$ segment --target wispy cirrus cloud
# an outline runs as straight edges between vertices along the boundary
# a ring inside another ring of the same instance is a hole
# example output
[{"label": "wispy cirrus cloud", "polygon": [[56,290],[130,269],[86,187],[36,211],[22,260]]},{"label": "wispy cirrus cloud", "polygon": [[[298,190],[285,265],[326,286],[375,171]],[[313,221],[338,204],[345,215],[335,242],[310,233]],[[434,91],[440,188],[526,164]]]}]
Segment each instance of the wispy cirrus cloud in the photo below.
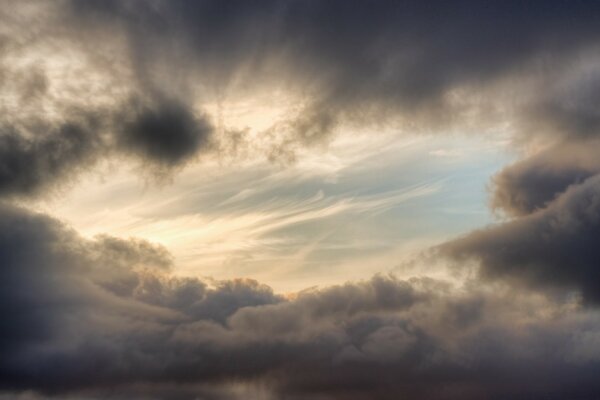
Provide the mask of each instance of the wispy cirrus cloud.
[{"label": "wispy cirrus cloud", "polygon": [[[502,153],[486,140],[463,151],[465,155],[462,159],[437,159],[429,154],[431,146],[427,141],[382,141],[389,148],[383,152],[376,142],[370,150],[361,141],[343,140],[328,151],[328,158],[313,160],[309,157],[293,166],[282,168],[265,163],[246,166],[243,173],[230,166],[206,176],[210,166],[202,164],[183,173],[172,185],[159,187],[140,186],[135,177],[122,173],[100,181],[93,191],[88,187],[75,188],[59,198],[36,202],[35,206],[68,221],[89,237],[109,231],[124,237],[135,236],[163,243],[176,255],[179,273],[211,275],[222,278],[249,276],[263,280],[282,290],[297,290],[323,282],[336,282],[340,274],[357,279],[366,278],[386,265],[391,269],[408,254],[451,235],[489,220],[491,214],[486,211],[484,185],[489,176],[504,160]],[[480,157],[489,166],[472,171],[470,165]],[[464,184],[474,188],[467,199],[461,194],[467,189]],[[462,146],[462,142],[449,141],[447,146]],[[397,172],[411,170],[411,176]],[[462,179],[470,174],[468,182]]]}]

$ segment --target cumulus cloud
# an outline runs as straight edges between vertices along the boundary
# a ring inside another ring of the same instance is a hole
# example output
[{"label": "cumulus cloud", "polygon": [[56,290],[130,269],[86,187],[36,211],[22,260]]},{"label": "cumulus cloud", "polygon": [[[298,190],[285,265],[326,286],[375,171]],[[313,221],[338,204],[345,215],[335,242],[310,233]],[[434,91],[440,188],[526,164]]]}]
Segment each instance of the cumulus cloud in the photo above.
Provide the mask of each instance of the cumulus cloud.
[{"label": "cumulus cloud", "polygon": [[168,171],[191,162],[201,151],[221,148],[215,133],[238,135],[229,141],[239,145],[241,133],[212,120],[206,110],[224,99],[243,100],[255,92],[285,89],[297,103],[294,112],[255,137],[280,137],[259,148],[262,156],[291,158],[294,146],[322,143],[344,123],[384,125],[391,121],[418,131],[442,127],[470,127],[502,118],[524,142],[546,141],[545,149],[506,168],[495,177],[492,204],[512,218],[441,245],[441,254],[462,261],[474,259],[480,263],[480,280],[460,286],[425,278],[406,281],[387,276],[283,297],[254,280],[215,281],[178,277],[172,272],[172,258],[164,248],[139,240],[101,236],[89,241],[54,219],[7,204],[0,205],[0,388],[6,396],[26,399],[43,397],[141,399],[250,398],[483,398],[588,398],[600,390],[596,377],[600,358],[598,314],[570,302],[488,282],[498,278],[538,288],[555,288],[580,293],[587,305],[600,303],[597,266],[600,225],[597,98],[598,6],[585,2],[469,2],[425,4],[421,2],[281,1],[76,1],[7,3],[0,15],[0,197],[38,195],[102,158],[124,156]]},{"label": "cumulus cloud", "polygon": [[503,211],[509,216],[523,216],[544,208],[564,192],[571,186],[580,184],[600,171],[600,162],[597,156],[599,145],[598,140],[587,140],[582,142],[578,141],[561,142],[551,146],[504,169],[493,178],[493,186],[492,207]]},{"label": "cumulus cloud", "polygon": [[597,199],[600,188],[600,172],[597,155],[598,141],[586,132],[570,131],[575,137],[561,139],[539,151],[503,169],[492,180],[492,207],[503,212],[509,218],[439,246],[440,253],[463,262],[471,259],[479,263],[481,276],[485,279],[501,279],[539,289],[560,290],[567,293],[579,294],[588,305],[597,305],[600,298],[600,288],[597,284],[597,240],[600,224],[598,217],[600,209]]},{"label": "cumulus cloud", "polygon": [[600,188],[600,176],[595,175],[578,184],[574,183],[546,207],[540,210],[516,219],[473,232],[462,238],[451,241],[440,247],[443,253],[462,260],[472,256],[481,262],[483,276],[490,278],[503,278],[517,282],[521,281],[539,287],[562,288],[581,293],[585,301],[596,305],[600,299],[600,289],[598,285],[597,250],[597,239],[600,227],[598,196]]},{"label": "cumulus cloud", "polygon": [[[3,333],[0,347],[4,360],[0,368],[0,385],[5,389],[36,389],[34,382],[40,379],[38,389],[50,392],[60,392],[76,387],[93,387],[98,384],[117,384],[145,364],[146,378],[159,373],[169,359],[176,360],[170,379],[175,379],[177,369],[184,374],[185,365],[192,360],[206,370],[211,366],[195,356],[188,360],[185,350],[177,345],[160,350],[181,324],[186,325],[194,321],[202,321],[209,326],[220,326],[226,318],[242,307],[282,302],[270,289],[253,281],[218,282],[210,285],[197,279],[170,276],[171,257],[163,248],[138,240],[125,240],[102,236],[93,241],[85,240],[55,220],[4,204],[1,210],[0,257],[2,261],[2,314],[7,316],[3,323]],[[132,377],[131,384],[139,379]]]},{"label": "cumulus cloud", "polygon": [[598,389],[595,374],[600,354],[591,344],[599,322],[595,314],[577,309],[576,304],[552,302],[540,296],[517,294],[508,289],[465,286],[462,290],[448,283],[425,278],[404,281],[390,276],[377,276],[368,281],[305,291],[290,299],[275,295],[270,288],[250,280],[214,282],[171,276],[171,258],[163,248],[138,240],[124,240],[104,236],[88,241],[54,219],[5,204],[0,210],[1,306],[3,333],[0,343],[0,388],[9,396],[38,399],[46,396],[77,399],[120,398],[151,399],[188,399],[281,398],[396,398],[404,396],[435,399],[480,398],[484,393],[519,398],[546,396],[586,396]]}]

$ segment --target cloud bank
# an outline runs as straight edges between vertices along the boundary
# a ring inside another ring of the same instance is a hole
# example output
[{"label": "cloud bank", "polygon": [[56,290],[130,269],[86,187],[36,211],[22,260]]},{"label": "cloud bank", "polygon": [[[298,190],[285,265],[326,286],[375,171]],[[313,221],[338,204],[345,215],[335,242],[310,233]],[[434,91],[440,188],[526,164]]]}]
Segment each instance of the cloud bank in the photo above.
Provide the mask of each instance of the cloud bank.
[{"label": "cloud bank", "polygon": [[[74,1],[8,2],[0,13],[0,209],[0,388],[7,397],[38,398],[190,399],[249,398],[422,398],[429,399],[530,398],[592,398],[598,391],[598,249],[600,226],[598,142],[598,49],[600,9],[590,2],[441,2],[259,1]],[[460,285],[423,277],[406,281],[389,275],[284,297],[254,280],[215,281],[175,276],[169,251],[145,241],[104,236],[86,240],[55,219],[16,206],[11,201],[43,194],[102,160],[123,159],[160,172],[174,172],[203,155],[238,154],[237,146],[257,148],[264,159],[293,154],[298,147],[323,143],[347,124],[422,132],[508,130],[524,152],[523,159],[501,171],[493,180],[492,206],[505,213],[508,219],[438,246],[440,258],[476,264],[479,276]],[[284,89],[294,107],[265,131],[231,130],[220,116],[224,105]]]},{"label": "cloud bank", "polygon": [[1,343],[0,387],[12,394],[34,390],[44,396],[67,398],[147,398],[155,399],[248,398],[257,395],[298,398],[395,398],[403,396],[426,398],[479,398],[486,393],[514,398],[588,396],[598,389],[595,374],[600,360],[595,337],[598,326],[597,314],[578,310],[576,304],[551,302],[541,296],[517,295],[507,288],[492,291],[474,286],[459,289],[447,283],[426,278],[405,281],[389,276],[377,276],[368,281],[303,292],[292,298],[277,297],[268,287],[249,280],[213,282],[172,276],[171,259],[165,249],[139,240],[125,240],[102,236],[91,241],[82,238],[54,219],[5,204],[1,209],[0,242],[3,330]]},{"label": "cloud bank", "polygon": [[[5,151],[13,155],[2,169],[9,180],[16,165],[32,158],[44,160],[45,145],[66,149],[79,145],[83,148],[31,168],[21,184],[4,184],[6,192],[27,196],[48,181],[57,181],[108,155],[130,155],[161,170],[183,166],[204,151],[213,154],[243,154],[245,148],[272,159],[293,159],[294,148],[324,142],[343,126],[391,127],[412,133],[456,130],[483,131],[508,119],[521,137],[594,135],[598,120],[593,104],[598,91],[595,52],[598,40],[598,8],[586,2],[552,2],[532,7],[516,2],[483,5],[478,2],[440,3],[430,7],[417,2],[378,1],[374,4],[340,1],[321,3],[294,1],[235,2],[225,5],[215,1],[73,1],[8,3],[2,17],[6,22],[2,30],[3,54],[1,66],[4,120]],[[283,91],[292,105],[265,130],[230,129],[213,108],[245,101],[260,93]],[[74,125],[90,134],[81,134],[86,143],[73,143],[72,137],[61,132]],[[23,33],[22,26],[37,26]]]}]

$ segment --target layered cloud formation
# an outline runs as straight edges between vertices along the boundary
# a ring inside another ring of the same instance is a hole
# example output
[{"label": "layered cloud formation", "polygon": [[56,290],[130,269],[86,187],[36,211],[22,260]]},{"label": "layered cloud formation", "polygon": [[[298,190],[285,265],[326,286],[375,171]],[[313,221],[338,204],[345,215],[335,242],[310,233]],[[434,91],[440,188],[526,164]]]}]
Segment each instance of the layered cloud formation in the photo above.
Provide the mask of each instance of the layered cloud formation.
[{"label": "layered cloud formation", "polygon": [[89,242],[53,219],[10,206],[1,207],[0,252],[3,268],[1,297],[3,325],[0,383],[7,392],[36,391],[43,395],[64,398],[278,398],[359,398],[411,396],[423,398],[479,398],[486,395],[517,398],[579,396],[586,398],[599,389],[595,375],[600,358],[597,342],[598,316],[592,312],[577,312],[575,303],[549,301],[543,297],[499,289],[468,287],[459,289],[445,282],[426,278],[405,281],[381,275],[364,282],[306,291],[288,299],[275,295],[270,288],[250,280],[211,282],[172,276],[170,255],[162,248],[140,241],[101,237]]},{"label": "layered cloud formation", "polygon": [[[531,9],[519,3],[485,4],[438,4],[432,8],[416,2],[402,3],[382,1],[372,4],[357,2],[264,2],[260,4],[180,1],[164,2],[61,1],[52,4],[12,2],[4,12],[2,72],[4,113],[2,153],[11,153],[2,169],[2,191],[18,194],[31,193],[48,182],[72,175],[78,168],[108,154],[134,155],[162,170],[183,165],[202,150],[235,155],[250,147],[261,156],[289,158],[297,146],[325,141],[340,124],[387,126],[412,132],[494,129],[509,118],[516,130],[526,137],[545,135],[549,137],[593,135],[598,118],[593,107],[597,83],[595,48],[598,36],[597,11],[587,3],[552,2]],[[286,92],[286,116],[273,122],[269,128],[253,134],[221,124],[218,113],[209,118],[207,110],[282,90]],[[26,173],[18,167],[36,160]],[[22,26],[36,26],[24,33]],[[47,156],[47,147],[57,156]]]},{"label": "layered cloud formation", "polygon": [[[0,12],[0,301],[0,398],[135,399],[335,398],[340,399],[395,398],[468,399],[491,398],[593,398],[598,391],[600,321],[596,310],[599,301],[600,170],[598,128],[600,9],[590,2],[472,2],[230,1],[72,1],[7,3]],[[435,250],[435,262],[466,265],[477,273],[458,282],[427,277],[427,266],[411,280],[380,274],[370,280],[282,295],[255,281],[246,279],[224,281],[179,277],[168,249],[142,240],[101,236],[87,240],[54,218],[26,209],[17,202],[45,195],[100,162],[116,161],[137,165],[153,174],[173,174],[202,157],[237,159],[248,157],[293,161],[298,149],[326,144],[331,138],[364,126],[415,134],[473,133],[508,134],[523,158],[499,172],[491,184],[491,206],[505,216],[500,222],[441,244]],[[283,94],[283,115],[262,128],[231,126],[225,121],[228,107],[251,104],[254,97]]]}]

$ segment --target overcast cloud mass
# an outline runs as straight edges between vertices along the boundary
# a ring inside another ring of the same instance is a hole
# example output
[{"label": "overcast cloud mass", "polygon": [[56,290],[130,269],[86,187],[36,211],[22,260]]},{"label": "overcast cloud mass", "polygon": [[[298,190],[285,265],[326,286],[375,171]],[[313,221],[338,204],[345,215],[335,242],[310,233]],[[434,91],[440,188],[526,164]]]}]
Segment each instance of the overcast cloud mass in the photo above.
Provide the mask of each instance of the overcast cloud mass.
[{"label": "overcast cloud mass", "polygon": [[376,1],[5,0],[0,13],[0,400],[199,399],[593,399],[599,396],[600,340],[600,109],[600,4],[587,1]]}]

